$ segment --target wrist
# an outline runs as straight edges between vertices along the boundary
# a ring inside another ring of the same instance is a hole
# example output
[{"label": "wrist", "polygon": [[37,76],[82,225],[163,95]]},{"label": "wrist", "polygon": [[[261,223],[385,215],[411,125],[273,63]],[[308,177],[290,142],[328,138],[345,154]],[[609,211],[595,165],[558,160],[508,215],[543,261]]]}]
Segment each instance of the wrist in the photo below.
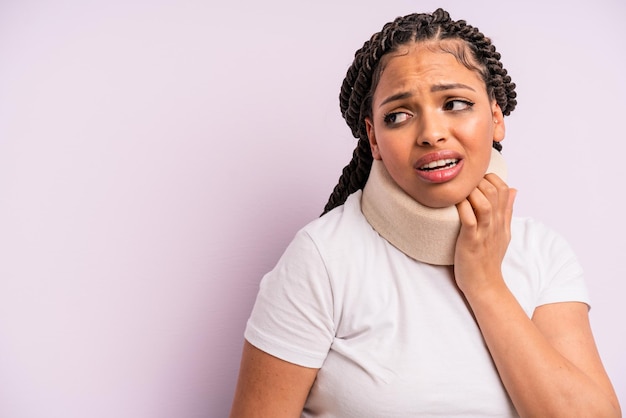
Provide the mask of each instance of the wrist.
[{"label": "wrist", "polygon": [[472,306],[475,303],[485,303],[490,304],[501,300],[507,294],[511,294],[503,278],[502,274],[499,272],[496,274],[491,274],[480,280],[468,280],[463,283],[463,285],[459,284],[459,288]]}]

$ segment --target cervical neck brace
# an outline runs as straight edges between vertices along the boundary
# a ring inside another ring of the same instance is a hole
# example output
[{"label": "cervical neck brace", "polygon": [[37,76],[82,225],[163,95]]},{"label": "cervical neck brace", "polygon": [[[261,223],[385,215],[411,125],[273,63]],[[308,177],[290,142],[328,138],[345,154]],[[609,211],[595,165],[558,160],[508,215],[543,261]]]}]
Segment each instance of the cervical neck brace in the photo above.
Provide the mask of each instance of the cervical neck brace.
[{"label": "cervical neck brace", "polygon": [[[391,177],[381,161],[374,159],[368,180],[363,190],[361,205],[363,214],[373,228],[384,238],[401,251],[413,259],[430,264],[439,265],[453,265],[455,247],[460,227],[460,219],[455,206],[444,208],[431,208],[420,204],[402,190]],[[504,160],[498,150],[492,149],[492,156],[487,172],[496,174],[505,180],[507,171]]]}]

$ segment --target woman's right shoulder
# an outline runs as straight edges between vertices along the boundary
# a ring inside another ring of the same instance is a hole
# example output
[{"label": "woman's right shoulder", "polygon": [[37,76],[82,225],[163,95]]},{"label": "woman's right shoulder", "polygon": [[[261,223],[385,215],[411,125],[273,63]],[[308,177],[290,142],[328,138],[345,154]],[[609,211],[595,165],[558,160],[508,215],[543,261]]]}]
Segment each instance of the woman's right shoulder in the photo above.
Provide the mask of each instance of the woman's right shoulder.
[{"label": "woman's right shoulder", "polygon": [[295,236],[304,235],[309,237],[316,243],[322,245],[326,245],[338,242],[338,241],[360,239],[359,237],[363,234],[371,233],[372,229],[361,211],[361,191],[359,190],[348,197],[345,203],[335,208],[301,228]]}]

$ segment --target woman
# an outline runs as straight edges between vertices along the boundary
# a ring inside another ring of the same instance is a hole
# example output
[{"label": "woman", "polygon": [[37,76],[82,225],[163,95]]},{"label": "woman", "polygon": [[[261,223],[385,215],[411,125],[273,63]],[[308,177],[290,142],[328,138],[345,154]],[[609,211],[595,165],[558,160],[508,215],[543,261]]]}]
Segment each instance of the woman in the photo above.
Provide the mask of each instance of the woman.
[{"label": "woman", "polygon": [[358,51],[343,83],[340,98],[341,112],[359,143],[321,217],[300,230],[272,272],[265,276],[245,334],[246,340],[231,417],[407,417],[548,416],[620,417],[619,403],[598,354],[588,322],[588,299],[579,263],[561,237],[538,222],[511,216],[516,191],[506,184],[500,144],[505,135],[504,119],[516,106],[514,86],[489,39],[463,21],[454,21],[441,8],[430,14],[412,14],[388,23]]}]

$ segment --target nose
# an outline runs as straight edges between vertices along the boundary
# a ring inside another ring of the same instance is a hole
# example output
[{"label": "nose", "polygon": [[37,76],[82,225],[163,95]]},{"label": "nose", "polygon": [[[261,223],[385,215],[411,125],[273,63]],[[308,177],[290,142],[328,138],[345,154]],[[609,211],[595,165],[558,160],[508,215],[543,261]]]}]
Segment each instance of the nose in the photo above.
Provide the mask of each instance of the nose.
[{"label": "nose", "polygon": [[419,126],[419,132],[417,136],[417,143],[421,146],[434,146],[436,143],[445,141],[448,133],[446,119],[445,121],[445,116],[436,111],[424,112],[421,116]]}]

